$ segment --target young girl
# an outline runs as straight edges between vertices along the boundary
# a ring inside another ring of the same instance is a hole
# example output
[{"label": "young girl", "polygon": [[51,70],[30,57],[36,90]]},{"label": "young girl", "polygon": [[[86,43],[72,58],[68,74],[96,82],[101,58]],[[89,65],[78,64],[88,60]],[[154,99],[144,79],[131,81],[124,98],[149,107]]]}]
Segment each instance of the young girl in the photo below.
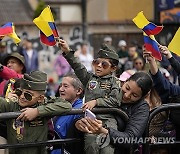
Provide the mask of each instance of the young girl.
[{"label": "young girl", "polygon": [[[103,45],[101,49],[99,50],[98,54],[98,58],[93,60],[92,64],[94,67],[94,74],[90,72],[89,73],[86,69],[79,61],[75,56],[74,58],[74,51],[70,49],[65,40],[59,39],[58,44],[62,51],[64,56],[67,60],[73,69],[74,69],[75,73],[85,87],[85,103],[83,106],[84,109],[91,109],[96,106],[97,107],[119,107],[121,102],[120,83],[120,81],[113,74],[115,71],[117,67],[119,60],[117,53],[106,45]],[[99,151],[95,147],[91,146],[95,143],[97,135],[91,134],[86,134],[85,137],[85,150],[87,154],[89,153],[93,154],[100,153],[98,152],[105,154],[114,153],[114,148],[110,146],[108,146],[104,148]],[[97,118],[102,120],[103,121],[103,125],[107,127],[111,127],[115,129],[117,129],[117,123],[113,115],[97,115]]]}]

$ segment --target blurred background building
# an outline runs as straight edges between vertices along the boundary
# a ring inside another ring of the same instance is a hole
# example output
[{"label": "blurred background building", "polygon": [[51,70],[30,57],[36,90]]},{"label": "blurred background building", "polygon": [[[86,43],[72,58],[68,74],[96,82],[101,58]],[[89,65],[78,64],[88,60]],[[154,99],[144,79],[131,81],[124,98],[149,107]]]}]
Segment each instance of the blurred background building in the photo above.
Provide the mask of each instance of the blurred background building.
[{"label": "blurred background building", "polygon": [[[138,29],[132,20],[138,12],[143,11],[147,19],[159,25],[164,25],[163,31],[157,36],[157,40],[162,44],[167,44],[169,43],[180,24],[180,0],[111,0],[0,0],[0,26],[8,22],[13,22],[16,28],[16,32],[22,39],[25,38],[31,39],[34,48],[38,49],[40,56],[40,60],[47,63],[47,66],[43,64],[40,68],[48,69],[49,65],[48,62],[53,61],[58,51],[57,47],[49,47],[42,45],[39,41],[39,30],[32,21],[35,17],[39,16],[40,12],[49,4],[54,16],[57,28],[61,37],[68,41],[73,48],[77,48],[84,40],[89,42],[92,47],[95,58],[97,52],[104,40],[107,36],[112,38],[112,44],[116,49],[118,46],[119,40],[126,40],[127,46],[133,42],[139,46],[143,45],[142,31]],[[18,47],[10,41],[7,41],[7,48],[9,52],[18,50]]]}]

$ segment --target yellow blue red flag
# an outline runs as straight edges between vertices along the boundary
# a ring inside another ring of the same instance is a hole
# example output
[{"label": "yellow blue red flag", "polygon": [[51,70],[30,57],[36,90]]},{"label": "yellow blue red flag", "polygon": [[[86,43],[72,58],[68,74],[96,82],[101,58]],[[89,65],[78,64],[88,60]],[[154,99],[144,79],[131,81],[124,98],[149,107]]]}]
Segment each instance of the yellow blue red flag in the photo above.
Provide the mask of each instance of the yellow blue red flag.
[{"label": "yellow blue red flag", "polygon": [[180,56],[180,26],[179,28],[171,41],[168,46],[168,49],[174,53]]},{"label": "yellow blue red flag", "polygon": [[13,33],[7,35],[9,36],[9,37],[13,39],[13,40],[16,44],[20,42],[21,40],[20,39],[15,32],[15,28],[16,27],[12,26],[13,30]]},{"label": "yellow blue red flag", "polygon": [[149,36],[144,33],[143,32],[144,38],[144,43],[146,50],[147,50],[151,52],[153,57],[160,61],[162,60],[162,58],[158,45],[158,43],[155,38],[154,35],[149,35]]},{"label": "yellow blue red flag", "polygon": [[15,28],[12,22],[9,22],[7,23],[1,27],[0,28],[0,40],[1,40],[6,36],[8,36],[13,39],[13,40],[16,44],[20,42],[21,40],[20,39],[15,32]]},{"label": "yellow blue red flag", "polygon": [[54,24],[54,19],[51,11],[50,6],[47,6],[41,13],[39,17],[35,18],[33,21],[40,30],[40,38],[41,42],[49,46],[54,46],[56,44],[55,37],[59,37],[56,27],[55,22]]},{"label": "yellow blue red flag", "polygon": [[13,23],[9,22],[7,23],[1,27],[0,28],[0,36],[4,36],[9,34],[13,32],[13,27],[12,29]]},{"label": "yellow blue red flag", "polygon": [[155,35],[159,33],[163,28],[163,26],[158,26],[152,23],[147,20],[143,13],[143,11],[139,12],[135,18],[134,17],[133,21],[137,26],[137,27],[141,29],[148,35]]}]

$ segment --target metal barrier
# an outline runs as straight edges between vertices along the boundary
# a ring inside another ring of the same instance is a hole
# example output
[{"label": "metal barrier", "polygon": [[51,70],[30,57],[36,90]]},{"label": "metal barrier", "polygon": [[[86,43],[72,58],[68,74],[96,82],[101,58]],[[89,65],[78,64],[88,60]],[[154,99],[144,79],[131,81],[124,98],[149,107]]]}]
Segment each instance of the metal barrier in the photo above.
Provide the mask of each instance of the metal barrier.
[{"label": "metal barrier", "polygon": [[[11,148],[29,147],[41,146],[54,145],[60,145],[62,150],[63,148],[64,150],[64,145],[67,144],[69,144],[80,141],[80,139],[74,138],[69,138],[65,139],[61,139],[45,141],[40,142],[36,142],[30,143],[31,142],[26,143],[16,144],[2,144],[0,145],[0,149]],[[113,114],[117,116],[120,116],[124,122],[127,122],[129,118],[128,119],[128,115],[125,112],[120,109],[114,108],[94,108],[96,109],[92,109],[92,112],[96,114]],[[7,112],[5,113],[0,113],[0,120],[9,119],[17,118],[21,113],[22,112]],[[64,114],[62,115],[71,115],[80,114],[84,114],[83,110],[81,109],[72,109],[71,111]]]},{"label": "metal barrier", "polygon": [[[180,111],[180,103],[171,103],[167,104],[164,104],[152,110],[150,114],[149,119],[145,132],[145,137],[149,137],[149,130],[150,124],[153,118],[159,113],[163,111],[171,110],[175,110],[179,109]],[[152,144],[147,142],[145,145],[144,149],[144,153],[147,154],[151,153],[150,152],[150,146],[166,145],[172,145],[173,143],[162,143],[164,144],[160,143]],[[179,144],[180,142],[179,143],[178,141],[173,144]]]},{"label": "metal barrier", "polygon": [[[96,114],[110,114],[108,113],[119,115],[121,117],[123,121],[127,122],[129,118],[128,117],[128,116],[125,112],[120,109],[114,108],[96,108],[92,109],[92,112]],[[8,112],[4,113],[0,113],[0,120],[5,119],[9,119],[16,118],[22,113],[20,112]],[[80,114],[84,114],[84,111],[81,109],[72,109],[71,111],[64,114],[60,114],[63,115],[71,115]]]}]

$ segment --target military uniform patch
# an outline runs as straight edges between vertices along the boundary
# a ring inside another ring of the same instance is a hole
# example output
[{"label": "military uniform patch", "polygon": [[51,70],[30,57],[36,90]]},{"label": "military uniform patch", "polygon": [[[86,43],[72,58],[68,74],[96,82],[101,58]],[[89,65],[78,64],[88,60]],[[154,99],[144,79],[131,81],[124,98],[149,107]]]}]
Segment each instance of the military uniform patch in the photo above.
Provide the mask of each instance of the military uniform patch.
[{"label": "military uniform patch", "polygon": [[30,128],[31,127],[43,126],[44,124],[42,119],[40,118],[35,119],[34,121],[30,121],[29,124]]},{"label": "military uniform patch", "polygon": [[89,89],[93,90],[94,89],[95,89],[98,83],[97,81],[90,81],[89,84]]},{"label": "military uniform patch", "polygon": [[100,89],[110,89],[111,88],[111,84],[106,82],[105,83],[101,83],[100,87],[102,88]]}]

